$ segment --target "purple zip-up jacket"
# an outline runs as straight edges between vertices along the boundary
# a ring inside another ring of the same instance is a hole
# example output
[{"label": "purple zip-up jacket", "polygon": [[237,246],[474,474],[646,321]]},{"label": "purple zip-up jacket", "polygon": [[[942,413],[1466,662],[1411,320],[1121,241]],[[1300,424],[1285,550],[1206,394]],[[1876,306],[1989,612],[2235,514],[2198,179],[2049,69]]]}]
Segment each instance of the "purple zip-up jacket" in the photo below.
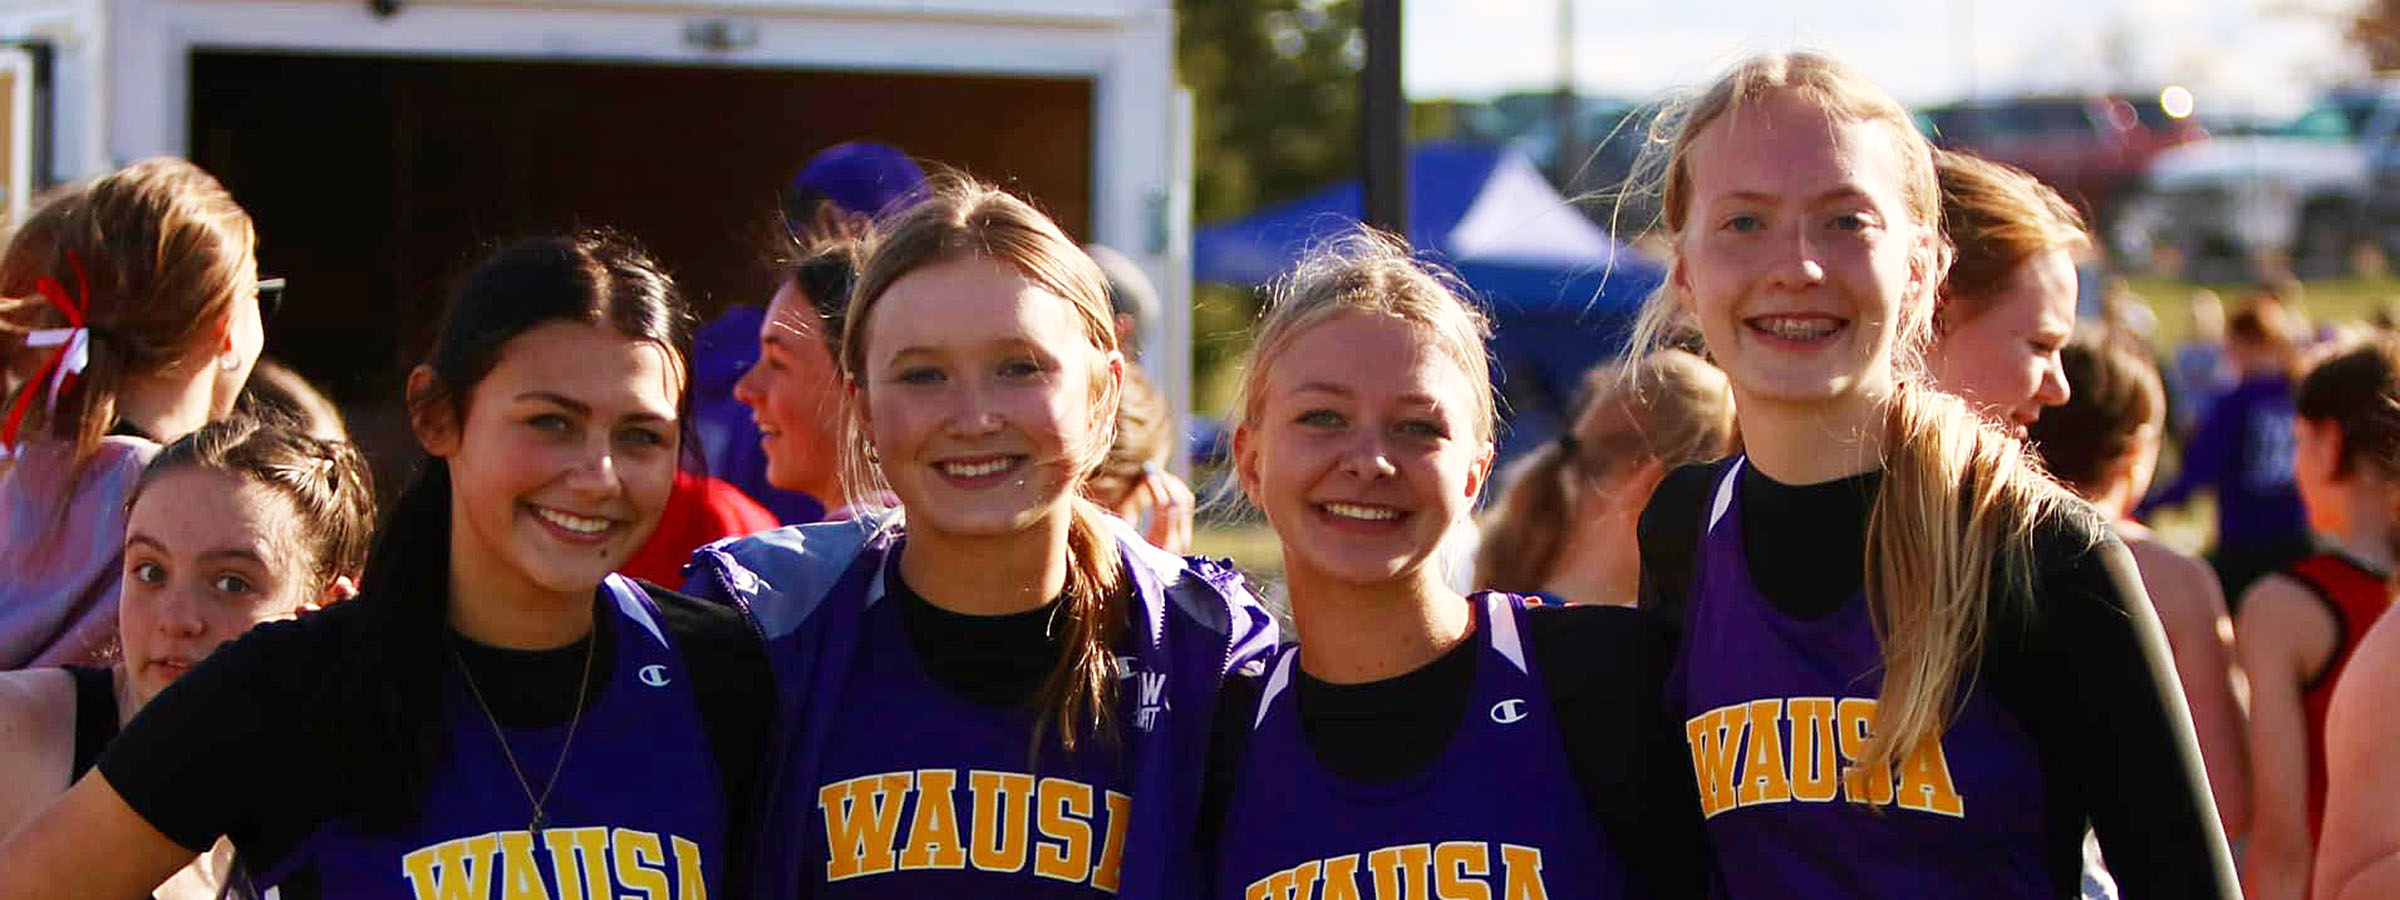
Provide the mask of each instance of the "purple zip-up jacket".
[{"label": "purple zip-up jacket", "polygon": [[[754,896],[784,900],[812,895],[816,880],[809,861],[821,859],[824,834],[816,817],[817,793],[841,688],[853,667],[862,614],[876,597],[858,573],[880,572],[903,534],[897,523],[867,518],[787,527],[703,546],[687,568],[686,593],[743,605],[760,628],[777,684],[777,724],[760,780]],[[1118,655],[1137,671],[1164,676],[1166,703],[1134,710],[1138,697],[1125,695],[1122,722],[1146,721],[1149,729],[1124,728],[1121,733],[1133,798],[1121,864],[1119,896],[1131,898],[1197,897],[1206,877],[1193,842],[1215,704],[1225,677],[1259,675],[1278,638],[1273,617],[1251,596],[1229,564],[1172,555],[1144,543],[1129,527],[1111,519],[1136,600]]]}]

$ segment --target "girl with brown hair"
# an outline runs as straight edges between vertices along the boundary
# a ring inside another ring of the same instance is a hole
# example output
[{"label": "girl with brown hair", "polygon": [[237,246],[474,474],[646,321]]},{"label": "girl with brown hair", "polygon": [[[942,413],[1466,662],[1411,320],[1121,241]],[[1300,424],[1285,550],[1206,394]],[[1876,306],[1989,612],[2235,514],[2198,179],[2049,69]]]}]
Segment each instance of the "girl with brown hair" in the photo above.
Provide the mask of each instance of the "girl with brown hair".
[{"label": "girl with brown hair", "polygon": [[[146,466],[129,501],[124,588],[118,612],[123,654],[107,667],[74,666],[0,672],[0,836],[13,831],[96,766],[102,751],[139,710],[190,668],[258,623],[289,618],[351,596],[361,575],[373,526],[374,506],[365,460],[350,443],[306,436],[296,424],[266,424],[240,417],[208,425],[168,445]],[[213,896],[232,876],[232,847],[220,841],[215,850],[180,872],[157,892],[162,897]]]},{"label": "girl with brown hair", "polygon": [[2148,488],[2165,434],[2167,405],[2157,368],[2129,344],[2079,340],[2060,351],[2059,370],[2076,388],[2069,399],[2032,424],[2027,434],[2049,471],[2102,515],[2129,550],[2160,619],[2192,717],[2213,800],[2227,833],[2238,834],[2247,825],[2251,806],[2242,708],[2236,696],[2231,621],[2215,572],[2202,561],[2179,552],[2130,516],[2130,509]]},{"label": "girl with brown hair", "polygon": [[2391,605],[2400,544],[2395,502],[2400,499],[2400,348],[2387,337],[2332,355],[2311,368],[2294,390],[2293,477],[2320,548],[2251,584],[2235,616],[2236,646],[2250,686],[2249,744],[2254,810],[2243,869],[2245,896],[2267,900],[2309,897],[2310,867],[2318,841],[2326,839],[2327,773],[2326,719],[2336,686],[2360,641]]},{"label": "girl with brown hair", "polygon": [[2021,436],[2045,409],[2067,402],[2072,387],[2060,367],[2059,353],[2073,335],[2078,295],[2074,255],[2090,244],[2079,214],[2050,188],[2023,171],[1958,151],[1936,151],[1936,172],[1942,194],[1942,227],[1957,251],[1940,287],[1933,323],[1934,339],[1926,358],[1934,386],[1958,396],[1988,418]]},{"label": "girl with brown hair", "polygon": [[610,232],[582,232],[521,241],[492,252],[458,284],[424,363],[411,370],[405,404],[428,459],[397,499],[373,543],[357,597],[290,621],[262,624],[209,656],[148,704],[107,747],[93,772],[0,846],[0,897],[128,897],[150,889],[222,837],[237,848],[258,889],[283,897],[742,895],[738,881],[773,688],[754,624],[741,609],[682,596],[614,573],[659,522],[683,449],[690,316],[670,276],[636,243]]},{"label": "girl with brown hair", "polygon": [[1870,896],[2059,897],[2078,888],[2084,831],[2094,827],[2127,898],[2233,896],[2231,869],[2162,635],[2127,553],[2084,506],[2040,473],[2019,441],[1980,420],[1963,402],[1925,387],[1923,355],[1948,254],[1932,151],[1902,106],[1848,67],[1821,55],[1789,52],[1746,59],[1660,126],[1671,272],[1638,324],[1632,353],[1649,352],[1678,308],[1694,313],[1707,349],[1731,381],[1745,454],[1720,464],[1681,469],[1657,490],[1641,522],[1645,605],[1680,617],[1683,641],[1667,701],[1683,722],[1724,897]]},{"label": "girl with brown hair", "polygon": [[1733,402],[1723,373],[1691,352],[1660,349],[1630,368],[1598,365],[1584,378],[1585,406],[1570,429],[1517,464],[1493,513],[1484,522],[1474,584],[1481,588],[1548,595],[1562,602],[1634,605],[1640,575],[1634,523],[1661,477],[1678,466],[1720,459],[1732,448]]},{"label": "girl with brown hair", "polygon": [[251,218],[212,176],[183,160],[159,157],[69,187],[34,211],[0,251],[0,359],[18,387],[0,410],[0,450],[15,456],[0,485],[0,594],[0,669],[91,661],[113,640],[126,496],[146,461],[165,443],[229,414],[264,343]]},{"label": "girl with brown hair", "polygon": [[943,178],[888,226],[858,276],[837,358],[847,391],[846,489],[856,497],[888,486],[899,507],[853,520],[784,528],[701,550],[690,589],[736,600],[759,615],[786,702],[759,857],[763,895],[874,898],[943,895],[1005,897],[1170,896],[1199,880],[1189,848],[1209,721],[1220,684],[1273,645],[1273,623],[1229,570],[1158,551],[1079,492],[1110,446],[1124,365],[1098,267],[1046,217],[1021,199],[960,177]]}]

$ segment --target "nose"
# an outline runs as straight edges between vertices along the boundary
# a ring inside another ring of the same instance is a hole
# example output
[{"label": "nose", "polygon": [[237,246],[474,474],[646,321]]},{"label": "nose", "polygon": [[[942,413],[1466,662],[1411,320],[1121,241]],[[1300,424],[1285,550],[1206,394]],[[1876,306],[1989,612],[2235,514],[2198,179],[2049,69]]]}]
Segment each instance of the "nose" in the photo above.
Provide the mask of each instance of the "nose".
[{"label": "nose", "polygon": [[736,400],[754,411],[763,409],[763,395],[759,382],[763,377],[761,370],[767,363],[763,355],[746,368],[733,386],[733,394]]},{"label": "nose", "polygon": [[1797,224],[1789,226],[1791,233],[1786,239],[1774,242],[1779,251],[1768,274],[1775,286],[1789,290],[1814,286],[1824,281],[1825,273],[1822,263],[1818,258],[1807,227]]},{"label": "nose", "polygon": [[1350,476],[1364,480],[1368,480],[1395,475],[1398,470],[1392,463],[1379,435],[1368,433],[1359,437],[1342,457],[1343,471]]},{"label": "nose", "polygon": [[2045,366],[2042,378],[2037,389],[2034,399],[2040,407],[2054,407],[2064,405],[2071,397],[2072,389],[2065,376],[2062,365],[2054,356]]},{"label": "nose", "polygon": [[194,638],[203,635],[207,629],[207,622],[201,614],[201,604],[207,602],[205,598],[193,596],[194,590],[186,588],[166,591],[160,596],[159,622],[162,632],[175,637]]},{"label": "nose", "polygon": [[580,457],[568,471],[565,481],[567,489],[589,496],[606,496],[615,494],[620,486],[614,464],[614,455],[608,443],[611,438],[604,429],[594,429],[595,437],[581,450]]},{"label": "nose", "polygon": [[961,436],[985,435],[1001,430],[1005,420],[989,387],[977,385],[959,391],[959,407],[949,419],[949,428],[955,434]]}]

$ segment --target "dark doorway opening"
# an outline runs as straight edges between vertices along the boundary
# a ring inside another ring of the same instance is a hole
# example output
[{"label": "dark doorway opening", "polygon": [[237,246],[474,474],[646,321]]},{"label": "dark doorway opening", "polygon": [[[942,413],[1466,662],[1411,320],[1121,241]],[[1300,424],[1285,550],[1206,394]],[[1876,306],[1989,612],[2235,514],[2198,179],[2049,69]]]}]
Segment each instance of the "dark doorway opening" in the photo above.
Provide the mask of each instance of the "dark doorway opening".
[{"label": "dark doorway opening", "polygon": [[1034,198],[1079,240],[1089,237],[1094,92],[1088,80],[666,66],[197,51],[191,59],[190,157],[220,178],[259,223],[261,273],[290,277],[289,300],[269,329],[269,349],[341,402],[369,449],[389,461],[402,379],[430,332],[446,287],[481,250],[501,240],[581,225],[614,226],[642,240],[671,268],[704,315],[736,302],[763,302],[770,285],[760,266],[761,233],[773,226],[777,190],[815,150],[848,139],[871,138],[1003,184]]}]

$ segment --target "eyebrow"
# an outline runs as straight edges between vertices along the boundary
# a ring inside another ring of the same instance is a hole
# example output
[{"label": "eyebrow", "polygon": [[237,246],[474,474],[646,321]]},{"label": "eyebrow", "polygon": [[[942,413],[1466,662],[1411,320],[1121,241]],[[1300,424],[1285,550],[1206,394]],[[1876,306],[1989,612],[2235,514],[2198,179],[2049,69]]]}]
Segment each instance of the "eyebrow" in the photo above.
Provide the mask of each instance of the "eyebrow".
[{"label": "eyebrow", "polygon": [[[207,551],[198,555],[201,560],[228,559],[248,561],[263,567],[267,565],[267,561],[258,553],[248,548],[234,548]],[[155,552],[165,555],[169,552],[163,543],[146,535],[138,533],[129,533],[126,542],[128,546],[143,545]]]},{"label": "eyebrow", "polygon": [[[1328,393],[1344,396],[1351,396],[1354,392],[1346,387],[1329,382],[1313,381],[1303,383],[1292,388],[1294,393],[1307,392],[1317,392]],[[1400,402],[1414,406],[1420,406],[1438,409],[1442,406],[1436,397],[1422,393],[1409,393],[1397,398]]]},{"label": "eyebrow", "polygon": [[[520,401],[533,400],[548,402],[565,408],[581,416],[588,416],[592,414],[592,407],[585,403],[554,392],[542,391],[527,391],[517,395],[515,399]],[[619,420],[626,421],[671,422],[673,418],[646,411],[625,415]]]},{"label": "eyebrow", "polygon": [[[1839,186],[1807,198],[1810,205],[1819,204],[1838,199],[1872,199],[1865,191],[1853,186]],[[1753,190],[1737,190],[1721,196],[1717,201],[1722,202],[1730,201],[1755,203],[1772,202],[1781,199],[1779,195],[1769,192]]]}]

